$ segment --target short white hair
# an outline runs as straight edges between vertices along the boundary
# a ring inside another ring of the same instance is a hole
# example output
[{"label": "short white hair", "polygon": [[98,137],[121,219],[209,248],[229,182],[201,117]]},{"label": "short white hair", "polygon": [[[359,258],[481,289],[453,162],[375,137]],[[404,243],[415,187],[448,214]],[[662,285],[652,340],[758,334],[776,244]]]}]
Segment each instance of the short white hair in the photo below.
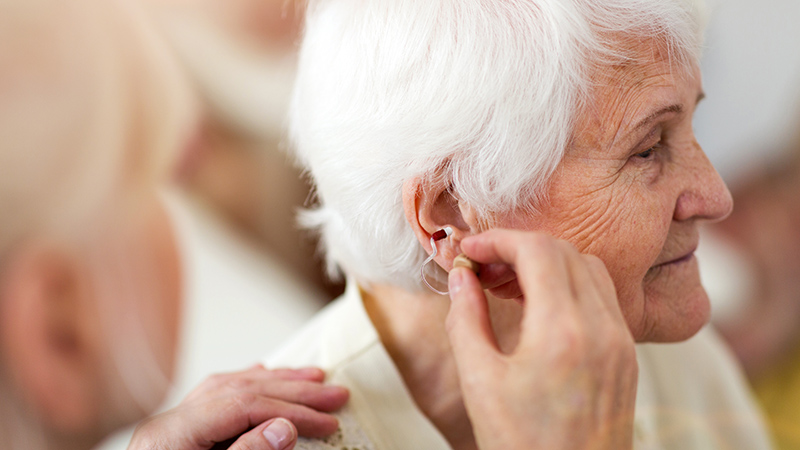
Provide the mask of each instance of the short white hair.
[{"label": "short white hair", "polygon": [[568,146],[578,110],[588,94],[591,68],[626,56],[615,37],[619,35],[658,39],[671,59],[688,64],[698,58],[702,28],[699,4],[690,0],[369,0],[310,0],[290,116],[292,145],[315,183],[319,204],[301,216],[303,225],[319,231],[331,274],[340,269],[364,283],[388,283],[411,289],[419,287],[418,268],[426,255],[405,218],[402,202],[402,183],[414,177],[442,177],[456,197],[472,206],[483,217],[535,205]]}]

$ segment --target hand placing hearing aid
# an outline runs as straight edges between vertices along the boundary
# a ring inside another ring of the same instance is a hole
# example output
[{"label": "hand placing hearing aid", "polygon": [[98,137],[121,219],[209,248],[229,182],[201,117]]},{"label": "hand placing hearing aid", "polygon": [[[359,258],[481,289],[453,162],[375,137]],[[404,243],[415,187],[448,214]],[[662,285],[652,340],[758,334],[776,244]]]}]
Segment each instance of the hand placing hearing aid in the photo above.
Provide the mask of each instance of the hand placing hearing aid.
[{"label": "hand placing hearing aid", "polygon": [[480,264],[472,260],[463,253],[455,257],[453,261],[453,268],[463,267],[468,269],[477,275],[479,274]]},{"label": "hand placing hearing aid", "polygon": [[[431,237],[430,242],[432,252],[422,265],[420,271],[420,275],[423,282],[430,290],[441,295],[447,295],[449,291],[443,291],[436,288],[430,284],[425,275],[425,268],[437,255],[438,251],[436,242],[447,238],[451,236],[453,232],[452,228],[448,226],[435,232]],[[472,260],[462,253],[457,256],[453,261],[453,268],[462,267],[466,267],[477,275],[478,274],[480,265],[476,262]]]}]

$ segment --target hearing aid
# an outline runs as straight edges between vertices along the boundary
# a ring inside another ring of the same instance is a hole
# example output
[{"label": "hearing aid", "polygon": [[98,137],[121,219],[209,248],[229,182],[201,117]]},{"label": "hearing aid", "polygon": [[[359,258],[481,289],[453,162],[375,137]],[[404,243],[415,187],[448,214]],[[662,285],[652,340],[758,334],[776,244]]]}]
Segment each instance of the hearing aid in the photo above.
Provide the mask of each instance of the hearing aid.
[{"label": "hearing aid", "polygon": [[430,239],[430,243],[432,251],[428,258],[423,263],[420,270],[420,275],[423,282],[430,290],[441,295],[447,295],[449,291],[442,291],[432,286],[428,281],[425,275],[425,268],[435,257],[438,253],[437,245],[436,242],[444,239],[452,235],[453,231],[451,227],[448,226],[435,232],[434,232]]},{"label": "hearing aid", "polygon": [[[443,291],[436,288],[430,284],[425,275],[425,267],[435,258],[438,253],[437,242],[447,238],[451,236],[453,232],[452,228],[448,226],[437,231],[431,236],[430,243],[432,249],[432,253],[429,256],[423,263],[420,270],[420,275],[423,282],[430,290],[441,295],[447,295],[449,291]],[[465,267],[477,274],[479,269],[479,264],[472,260],[462,253],[453,260],[453,267]]]}]

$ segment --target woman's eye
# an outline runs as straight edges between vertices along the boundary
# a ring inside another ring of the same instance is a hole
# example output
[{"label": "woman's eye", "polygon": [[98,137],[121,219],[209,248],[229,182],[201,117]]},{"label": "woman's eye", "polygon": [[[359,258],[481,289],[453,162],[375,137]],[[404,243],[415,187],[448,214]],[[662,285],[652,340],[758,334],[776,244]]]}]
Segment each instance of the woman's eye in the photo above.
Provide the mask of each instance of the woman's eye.
[{"label": "woman's eye", "polygon": [[644,159],[649,159],[653,157],[658,146],[657,145],[635,155],[637,157]]}]

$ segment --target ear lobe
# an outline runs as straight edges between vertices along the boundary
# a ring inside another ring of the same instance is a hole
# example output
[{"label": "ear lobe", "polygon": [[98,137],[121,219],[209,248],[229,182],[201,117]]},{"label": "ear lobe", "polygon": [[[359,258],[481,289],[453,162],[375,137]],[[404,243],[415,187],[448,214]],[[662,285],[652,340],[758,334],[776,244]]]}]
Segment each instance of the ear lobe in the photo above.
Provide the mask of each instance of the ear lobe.
[{"label": "ear lobe", "polygon": [[452,261],[460,253],[460,241],[466,237],[474,234],[477,224],[473,223],[475,216],[469,206],[462,203],[451,193],[446,184],[439,182],[434,182],[417,177],[406,181],[403,187],[403,201],[406,218],[421,245],[430,254],[432,250],[430,243],[431,236],[437,231],[449,226],[454,231],[450,237],[436,242],[438,253],[434,260],[443,268],[449,271],[452,267]]},{"label": "ear lobe", "polygon": [[67,433],[84,432],[92,428],[92,423],[97,419],[95,397],[101,386],[97,386],[93,366],[94,356],[87,342],[87,292],[81,289],[80,269],[76,261],[62,250],[38,243],[23,243],[8,254],[0,277],[0,322],[4,362],[24,401],[36,412],[49,427]]}]

